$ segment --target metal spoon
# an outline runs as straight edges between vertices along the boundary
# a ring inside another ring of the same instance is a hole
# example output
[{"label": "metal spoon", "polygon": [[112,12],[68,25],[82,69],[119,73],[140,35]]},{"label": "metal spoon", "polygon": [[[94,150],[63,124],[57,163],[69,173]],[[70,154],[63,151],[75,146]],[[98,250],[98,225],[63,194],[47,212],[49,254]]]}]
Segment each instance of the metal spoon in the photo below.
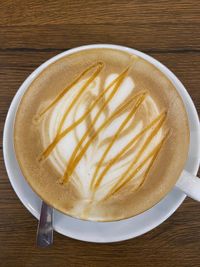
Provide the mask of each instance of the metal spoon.
[{"label": "metal spoon", "polygon": [[42,202],[40,217],[39,224],[38,222],[37,234],[36,243],[38,247],[46,247],[52,244],[53,242],[53,208],[49,206],[44,202]]}]

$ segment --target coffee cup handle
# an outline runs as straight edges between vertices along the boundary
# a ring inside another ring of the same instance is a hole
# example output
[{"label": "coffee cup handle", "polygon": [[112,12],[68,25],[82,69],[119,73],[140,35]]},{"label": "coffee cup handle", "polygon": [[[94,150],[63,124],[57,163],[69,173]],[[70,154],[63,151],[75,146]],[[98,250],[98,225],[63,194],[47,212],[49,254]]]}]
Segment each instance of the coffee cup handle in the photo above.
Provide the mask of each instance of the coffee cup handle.
[{"label": "coffee cup handle", "polygon": [[185,170],[184,170],[181,175],[179,179],[176,184],[176,188],[177,187],[182,191],[188,196],[195,200],[200,201],[200,178],[197,177],[193,175]]}]

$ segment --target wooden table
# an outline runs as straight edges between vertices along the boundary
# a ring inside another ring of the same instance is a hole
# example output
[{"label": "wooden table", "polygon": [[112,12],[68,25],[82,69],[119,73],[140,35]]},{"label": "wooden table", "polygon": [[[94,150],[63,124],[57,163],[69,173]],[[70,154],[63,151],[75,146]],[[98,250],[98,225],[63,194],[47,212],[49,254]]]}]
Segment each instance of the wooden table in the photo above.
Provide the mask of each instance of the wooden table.
[{"label": "wooden table", "polygon": [[[199,76],[200,72],[200,34],[199,30],[200,22],[200,2],[196,0],[184,1],[138,1],[118,0],[112,1],[108,0],[66,1],[0,0],[0,98],[1,134],[2,134],[5,117],[11,101],[20,85],[29,74],[42,63],[51,57],[67,49],[85,44],[100,43],[113,43],[129,46],[145,52],[160,60],[176,74],[187,88],[199,112],[200,112]],[[7,267],[12,266],[16,267],[31,266],[41,267],[66,266],[96,267],[101,266],[105,267],[116,266],[143,266],[196,267],[200,266],[200,204],[188,198],[172,217],[152,231],[138,238],[116,244],[96,244],[80,242],[55,233],[55,241],[53,246],[47,249],[36,249],[35,244],[35,237],[37,221],[23,206],[15,194],[10,184],[4,167],[3,158],[1,152],[0,205],[0,267]],[[2,142],[0,148],[2,153]]]}]

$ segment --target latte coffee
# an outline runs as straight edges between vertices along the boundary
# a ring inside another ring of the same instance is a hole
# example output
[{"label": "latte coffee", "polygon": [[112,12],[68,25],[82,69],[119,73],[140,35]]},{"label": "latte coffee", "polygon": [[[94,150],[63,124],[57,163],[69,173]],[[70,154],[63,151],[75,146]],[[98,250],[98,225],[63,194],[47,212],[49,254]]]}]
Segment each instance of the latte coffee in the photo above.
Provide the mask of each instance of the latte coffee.
[{"label": "latte coffee", "polygon": [[63,213],[82,219],[98,221],[112,221],[127,218],[140,213],[150,208],[157,203],[172,189],[184,167],[187,158],[189,142],[189,131],[187,115],[182,100],[171,81],[156,67],[142,58],[124,51],[107,48],[92,48],[64,56],[48,66],[34,79],[21,100],[16,116],[14,130],[14,142],[17,159],[24,176],[34,191],[47,203]]}]

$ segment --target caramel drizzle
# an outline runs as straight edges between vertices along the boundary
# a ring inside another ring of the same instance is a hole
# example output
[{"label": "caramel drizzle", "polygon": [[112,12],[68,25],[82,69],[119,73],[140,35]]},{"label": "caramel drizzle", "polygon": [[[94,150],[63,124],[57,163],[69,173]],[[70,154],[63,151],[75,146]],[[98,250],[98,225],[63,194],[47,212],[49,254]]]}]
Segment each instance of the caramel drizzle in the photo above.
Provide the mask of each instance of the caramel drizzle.
[{"label": "caramel drizzle", "polygon": [[[169,134],[169,130],[159,143],[145,158],[139,165],[139,166],[134,169],[128,177],[126,176],[128,175],[127,172],[125,172],[109,191],[106,195],[101,201],[106,200],[115,194],[129,182],[130,182],[137,173],[144,167],[147,162],[151,159],[151,160],[147,169],[144,174],[142,181],[140,181],[140,182],[136,189],[138,190],[144,183],[147,176],[156,158]],[[130,172],[130,170],[132,168],[128,168]]]},{"label": "caramel drizzle", "polygon": [[150,143],[153,138],[158,132],[163,124],[166,117],[166,112],[163,112],[156,118],[147,126],[131,140],[128,143],[114,158],[112,158],[108,165],[107,165],[99,176],[97,179],[96,177],[102,164],[98,164],[98,165],[93,176],[93,177],[90,188],[96,190],[100,184],[106,174],[109,170],[120,158],[128,149],[148,131],[154,126],[158,123],[158,124],[147,138],[141,149],[139,151],[134,160],[131,164],[130,167],[124,172],[126,173],[135,165],[142,155],[146,148]]},{"label": "caramel drizzle", "polygon": [[[147,92],[145,91],[141,91],[137,94],[133,95],[118,107],[113,112],[99,127],[95,132],[92,130],[101,114],[117,92],[128,72],[130,67],[128,67],[111,82],[94,100],[89,106],[84,114],[79,119],[75,121],[68,127],[62,130],[65,121],[70,112],[80,97],[87,89],[91,82],[93,82],[103,68],[103,62],[97,62],[85,70],[52,101],[39,115],[40,118],[48,111],[75,85],[81,80],[81,78],[95,68],[97,68],[87,80],[72,101],[62,117],[58,127],[56,136],[52,142],[43,152],[39,159],[40,161],[46,159],[61,140],[63,138],[70,132],[86,119],[95,106],[100,104],[100,101],[111,88],[113,88],[107,98],[101,106],[94,119],[90,121],[89,127],[77,144],[70,158],[68,165],[60,182],[64,183],[68,181],[77,165],[84,155],[89,147],[103,129],[117,117],[126,111],[128,106],[135,100],[135,104],[122,123],[113,137],[107,139],[107,147],[97,165],[89,188],[95,193],[109,169],[136,143],[134,142],[141,140],[144,134],[149,131],[153,127],[155,127],[147,138],[134,159],[128,167],[126,171],[121,175],[118,181],[109,191],[104,199],[108,198],[117,192],[131,180],[143,167],[151,158],[150,163],[138,188],[144,183],[146,177],[168,134],[167,133],[161,141],[149,154],[129,176],[129,174],[132,169],[138,162],[147,147],[151,142],[154,137],[160,130],[166,118],[166,112],[163,112],[133,138],[115,157],[111,159],[101,173],[99,174],[101,168],[110,150],[113,146],[116,140],[127,130],[126,126],[134,116],[137,111],[145,99]],[[83,145],[87,137],[90,139]]]}]

